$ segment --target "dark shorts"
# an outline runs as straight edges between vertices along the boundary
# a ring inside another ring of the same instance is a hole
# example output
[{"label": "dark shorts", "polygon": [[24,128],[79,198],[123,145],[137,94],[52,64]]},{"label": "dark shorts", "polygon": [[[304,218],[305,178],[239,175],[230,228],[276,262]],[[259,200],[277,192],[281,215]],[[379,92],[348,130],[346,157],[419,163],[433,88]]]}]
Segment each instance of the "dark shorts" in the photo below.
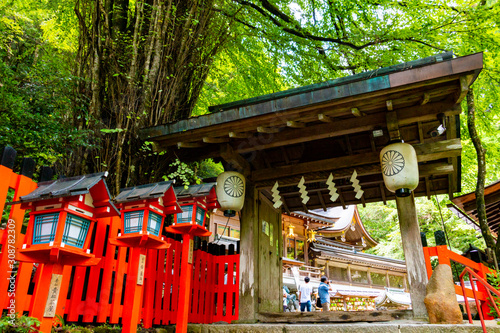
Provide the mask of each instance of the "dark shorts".
[{"label": "dark shorts", "polygon": [[307,312],[311,312],[311,303],[310,301],[306,301],[308,302],[300,303],[300,306],[301,312],[304,312],[307,307]]}]

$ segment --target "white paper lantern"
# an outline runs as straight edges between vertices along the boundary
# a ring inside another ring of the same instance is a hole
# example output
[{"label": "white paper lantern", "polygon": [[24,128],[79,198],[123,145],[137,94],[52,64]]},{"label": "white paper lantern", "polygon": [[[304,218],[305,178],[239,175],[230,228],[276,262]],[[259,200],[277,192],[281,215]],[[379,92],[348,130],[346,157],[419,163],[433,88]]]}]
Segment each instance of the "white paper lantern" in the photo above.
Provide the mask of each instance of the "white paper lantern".
[{"label": "white paper lantern", "polygon": [[243,206],[244,202],[245,188],[245,180],[244,176],[236,172],[232,171],[228,171],[220,174],[217,179],[217,184],[216,189],[217,199],[225,216],[235,216],[236,212],[241,210]]},{"label": "white paper lantern", "polygon": [[384,182],[389,191],[395,192],[396,196],[401,197],[409,196],[414,189],[418,186],[419,180],[418,164],[416,152],[413,147],[409,144],[398,142],[389,145],[383,148],[380,154],[380,160]]}]

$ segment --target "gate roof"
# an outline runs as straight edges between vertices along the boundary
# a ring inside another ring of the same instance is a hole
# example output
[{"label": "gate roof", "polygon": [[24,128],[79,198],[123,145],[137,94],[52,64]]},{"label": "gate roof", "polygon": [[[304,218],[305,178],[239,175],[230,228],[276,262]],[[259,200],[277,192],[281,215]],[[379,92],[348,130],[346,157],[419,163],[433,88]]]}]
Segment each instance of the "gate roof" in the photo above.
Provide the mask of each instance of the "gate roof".
[{"label": "gate roof", "polygon": [[[209,114],[145,129],[140,133],[143,139],[155,142],[158,149],[176,150],[177,156],[186,161],[211,157],[223,161],[244,172],[250,182],[256,185],[268,199],[272,200],[271,188],[277,180],[286,212],[311,209],[390,200],[395,196],[384,187],[379,163],[379,151],[398,135],[416,148],[419,162],[420,182],[414,192],[416,196],[429,196],[435,192],[452,194],[460,190],[460,155],[461,151],[459,117],[461,110],[460,103],[482,68],[482,53],[456,58],[450,52],[439,55],[309,86],[212,107]],[[325,182],[331,173],[340,196],[332,202]],[[310,200],[303,206],[297,185],[303,176]],[[364,195],[358,200],[350,179],[355,169]],[[436,128],[444,121],[447,131],[437,136]]]}]

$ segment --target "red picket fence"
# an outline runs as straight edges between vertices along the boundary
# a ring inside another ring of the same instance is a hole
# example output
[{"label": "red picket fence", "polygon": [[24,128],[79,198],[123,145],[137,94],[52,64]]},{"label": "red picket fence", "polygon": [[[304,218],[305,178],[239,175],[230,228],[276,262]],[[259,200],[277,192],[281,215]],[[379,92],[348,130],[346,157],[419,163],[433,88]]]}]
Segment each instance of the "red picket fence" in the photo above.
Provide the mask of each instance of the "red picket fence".
[{"label": "red picket fence", "polygon": [[[126,276],[130,249],[111,245],[107,240],[117,236],[120,231],[120,219],[116,217],[98,219],[90,247],[93,254],[101,259],[98,265],[90,267],[65,267],[63,274],[70,276],[67,286],[61,286],[61,290],[68,290],[67,301],[58,303],[58,313],[64,313],[65,322],[106,323],[119,324],[122,316]],[[239,254],[225,255],[214,255],[200,249],[194,251],[192,285],[189,315],[189,323],[211,323],[221,321],[231,322],[238,319],[239,281]],[[154,325],[162,325],[175,324],[179,289],[181,251],[182,243],[173,239],[167,239],[171,246],[168,250],[149,250],[146,261],[142,315],[143,327],[148,328]],[[45,287],[37,285],[43,265],[19,263],[15,280],[15,303],[17,313],[31,313],[33,296],[38,287]],[[36,183],[28,177],[14,173],[11,168],[0,164],[0,206],[3,211],[9,189],[15,190],[14,202],[21,196],[28,194],[36,188]],[[16,269],[5,269],[9,264],[9,223],[6,228],[0,230],[0,268],[0,290],[8,291],[10,276],[14,277]],[[15,221],[15,233],[11,232],[19,249],[24,242],[24,234],[20,231],[25,212],[15,205],[11,209],[9,218]],[[0,309],[6,309],[10,301],[9,292],[0,292]]]}]

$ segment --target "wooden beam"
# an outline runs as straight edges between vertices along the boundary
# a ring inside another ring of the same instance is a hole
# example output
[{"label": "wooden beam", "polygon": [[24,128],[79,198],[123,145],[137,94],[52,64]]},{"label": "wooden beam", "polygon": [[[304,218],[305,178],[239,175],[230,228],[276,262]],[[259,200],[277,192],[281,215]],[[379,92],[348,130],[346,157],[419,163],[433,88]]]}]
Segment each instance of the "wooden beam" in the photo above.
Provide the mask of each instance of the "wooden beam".
[{"label": "wooden beam", "polygon": [[287,127],[294,128],[302,128],[306,127],[306,124],[302,122],[294,121],[287,121]]},{"label": "wooden beam", "polygon": [[417,125],[418,126],[419,140],[420,143],[424,143],[424,136],[422,122],[418,122]]},{"label": "wooden beam", "polygon": [[327,211],[327,207],[326,206],[321,192],[317,192],[318,197],[320,202],[322,206],[324,211],[326,212]]},{"label": "wooden beam", "polygon": [[283,196],[282,199],[283,207],[287,214],[290,214],[290,210],[286,202],[286,200]]},{"label": "wooden beam", "polygon": [[257,132],[262,133],[272,134],[277,133],[280,131],[280,128],[273,127],[273,128],[266,127],[260,126],[257,127]]},{"label": "wooden beam", "polygon": [[205,146],[205,144],[200,142],[178,142],[177,145],[178,148],[199,148]]},{"label": "wooden beam", "polygon": [[468,76],[461,76],[459,81],[460,81],[459,91],[456,96],[457,96],[456,103],[459,104],[464,99],[467,94],[469,90],[469,81],[467,77]]},{"label": "wooden beam", "polygon": [[[406,311],[397,310],[393,311],[359,311],[355,312],[349,311],[333,311],[321,312],[317,311],[309,312],[259,312],[258,318],[261,323],[288,323],[292,324],[303,323],[311,323],[358,322],[379,322],[391,321],[397,319],[412,319],[411,311]],[[236,325],[234,329],[238,329]]]},{"label": "wooden beam", "polygon": [[392,100],[387,100],[386,103],[386,107],[388,111],[393,111],[393,107]]},{"label": "wooden beam", "polygon": [[220,146],[220,155],[226,162],[230,164],[240,172],[246,177],[250,174],[251,168],[249,162],[240,155],[235,152],[230,145],[226,144]]},{"label": "wooden beam", "polygon": [[[239,153],[247,153],[253,151],[300,143],[362,132],[374,130],[386,126],[386,118],[384,113],[377,113],[360,118],[353,118],[325,123],[294,130],[285,130],[274,135],[271,142],[270,140],[250,142],[246,145],[239,146],[238,141],[233,144],[234,149]],[[443,112],[447,116],[461,114],[461,105],[451,105],[448,103],[431,103],[423,106],[418,106],[400,109],[396,111],[399,126],[403,126],[411,124],[417,121],[430,121],[436,119],[436,114]]]},{"label": "wooden beam", "polygon": [[341,190],[342,189],[338,189],[339,198],[342,206],[344,210],[345,209],[347,208],[345,202],[344,197],[343,199],[343,194]]},{"label": "wooden beam", "polygon": [[420,101],[420,105],[424,105],[428,103],[430,99],[430,94],[428,93],[424,93],[422,100]]},{"label": "wooden beam", "polygon": [[229,132],[228,134],[230,138],[239,139],[246,139],[252,136],[251,135],[251,134],[244,132]]},{"label": "wooden beam", "polygon": [[224,143],[229,142],[229,138],[227,137],[204,137],[203,140],[204,143],[213,143],[215,144],[220,143]]},{"label": "wooden beam", "polygon": [[400,138],[399,126],[397,113],[395,111],[391,111],[386,113],[386,120],[388,132],[391,140],[399,140]]},{"label": "wooden beam", "polygon": [[380,191],[383,203],[385,204],[383,205],[387,205],[387,202],[385,194],[385,185],[381,183],[382,184],[379,184]]},{"label": "wooden beam", "polygon": [[[380,165],[378,163],[359,167],[354,167],[335,170],[331,172],[335,180],[336,179],[342,179],[349,178],[355,169],[357,170],[358,176],[367,176],[380,174]],[[419,166],[419,176],[422,177],[437,175],[445,175],[453,172],[454,170],[453,166],[443,162],[437,163],[428,163]],[[330,172],[320,174],[316,173],[307,175],[307,183],[314,182],[322,182],[326,181],[330,173]],[[280,186],[292,186],[297,184],[301,176],[291,176],[289,177],[280,178]],[[259,189],[269,189],[274,185],[274,181],[260,181],[256,184]],[[361,186],[365,186],[370,183],[364,182],[360,183]],[[349,184],[342,187],[351,187],[351,185]],[[380,177],[379,183],[383,183],[383,181]]]},{"label": "wooden beam", "polygon": [[322,122],[328,123],[332,122],[332,119],[328,116],[324,114],[320,113],[319,115],[318,113],[318,120]]},{"label": "wooden beam", "polygon": [[[379,163],[379,152],[369,152],[369,153],[333,158],[310,162],[299,163],[297,164],[258,170],[252,172],[252,177],[253,181],[257,182],[265,180],[283,178],[288,176],[305,174],[323,171],[330,171],[339,169],[350,168],[363,165]],[[460,155],[461,151],[460,139],[454,139],[414,145],[417,155],[418,161],[423,162]]]},{"label": "wooden beam", "polygon": [[351,113],[356,117],[361,117],[366,115],[365,113],[361,112],[360,112],[358,108],[351,108]]},{"label": "wooden beam", "polygon": [[454,157],[460,156],[462,147],[461,145],[461,141],[458,137],[454,139],[439,141],[433,143],[421,144],[414,145],[417,156],[419,162],[424,162],[443,158]]}]

